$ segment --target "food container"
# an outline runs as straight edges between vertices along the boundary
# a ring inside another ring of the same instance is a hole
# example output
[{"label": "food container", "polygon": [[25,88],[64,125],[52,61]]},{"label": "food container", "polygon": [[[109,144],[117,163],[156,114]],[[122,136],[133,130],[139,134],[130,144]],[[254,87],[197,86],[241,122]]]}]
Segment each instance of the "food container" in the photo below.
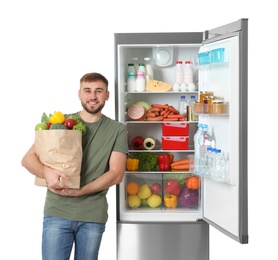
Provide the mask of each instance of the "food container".
[{"label": "food container", "polygon": [[211,62],[211,63],[224,62],[224,48],[217,48],[219,49],[215,49],[210,52]]},{"label": "food container", "polygon": [[201,91],[200,94],[200,103],[204,103],[204,99],[208,97],[213,96],[214,93],[211,91]]},{"label": "food container", "polygon": [[210,62],[210,53],[208,52],[203,52],[205,53],[200,53],[197,55],[198,59],[198,64],[201,65],[209,64]]},{"label": "food container", "polygon": [[200,101],[195,101],[193,108],[194,113],[197,114],[203,113],[204,105],[205,104],[198,102]]},{"label": "food container", "polygon": [[212,105],[211,113],[214,114],[226,114],[228,109],[228,104],[226,103],[222,100],[213,100]]},{"label": "food container", "polygon": [[189,140],[189,136],[179,136],[181,137],[175,136],[162,136],[162,149],[165,150],[188,150]]},{"label": "food container", "polygon": [[166,123],[162,124],[162,135],[165,136],[188,136],[189,134],[189,124],[185,123]]}]

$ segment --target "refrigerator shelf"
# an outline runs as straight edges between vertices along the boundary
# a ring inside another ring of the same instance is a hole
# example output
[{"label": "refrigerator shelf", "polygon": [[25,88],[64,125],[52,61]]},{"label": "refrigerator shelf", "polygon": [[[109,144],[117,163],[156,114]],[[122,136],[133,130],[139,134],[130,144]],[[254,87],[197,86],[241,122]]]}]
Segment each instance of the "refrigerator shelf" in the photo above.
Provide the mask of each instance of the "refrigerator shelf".
[{"label": "refrigerator shelf", "polygon": [[198,94],[198,91],[177,91],[169,90],[171,91],[157,92],[146,91],[142,92],[125,92],[125,95],[132,94],[139,94],[137,95],[142,94]]}]

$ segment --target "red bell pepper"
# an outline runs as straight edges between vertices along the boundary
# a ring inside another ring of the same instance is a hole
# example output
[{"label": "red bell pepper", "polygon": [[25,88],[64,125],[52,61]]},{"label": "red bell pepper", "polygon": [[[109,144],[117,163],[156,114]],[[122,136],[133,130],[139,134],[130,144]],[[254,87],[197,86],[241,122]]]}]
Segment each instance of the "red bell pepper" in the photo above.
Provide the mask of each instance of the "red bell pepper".
[{"label": "red bell pepper", "polygon": [[166,171],[170,170],[171,167],[170,156],[169,154],[162,154],[158,156],[158,163],[160,171]]}]

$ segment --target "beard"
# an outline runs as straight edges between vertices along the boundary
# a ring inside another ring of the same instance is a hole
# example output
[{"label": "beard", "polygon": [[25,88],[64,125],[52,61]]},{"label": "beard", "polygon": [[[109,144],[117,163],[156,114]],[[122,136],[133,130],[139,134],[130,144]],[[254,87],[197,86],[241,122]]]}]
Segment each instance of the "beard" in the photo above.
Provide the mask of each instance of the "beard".
[{"label": "beard", "polygon": [[103,108],[105,104],[104,103],[99,105],[99,106],[94,108],[88,107],[85,105],[88,103],[85,103],[81,102],[81,104],[84,110],[90,114],[96,114],[100,112],[101,112],[101,111]]}]

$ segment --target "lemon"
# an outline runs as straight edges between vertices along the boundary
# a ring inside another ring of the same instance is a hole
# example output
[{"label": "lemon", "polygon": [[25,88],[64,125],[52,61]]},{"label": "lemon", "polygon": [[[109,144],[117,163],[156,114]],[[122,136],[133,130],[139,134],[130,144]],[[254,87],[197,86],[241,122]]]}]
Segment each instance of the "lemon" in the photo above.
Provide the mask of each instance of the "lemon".
[{"label": "lemon", "polygon": [[128,198],[128,203],[129,207],[134,208],[138,208],[141,204],[141,199],[137,196],[139,195],[129,195]]},{"label": "lemon", "polygon": [[162,201],[162,199],[160,195],[156,194],[152,194],[147,200],[147,204],[152,208],[155,208],[161,205]]}]

